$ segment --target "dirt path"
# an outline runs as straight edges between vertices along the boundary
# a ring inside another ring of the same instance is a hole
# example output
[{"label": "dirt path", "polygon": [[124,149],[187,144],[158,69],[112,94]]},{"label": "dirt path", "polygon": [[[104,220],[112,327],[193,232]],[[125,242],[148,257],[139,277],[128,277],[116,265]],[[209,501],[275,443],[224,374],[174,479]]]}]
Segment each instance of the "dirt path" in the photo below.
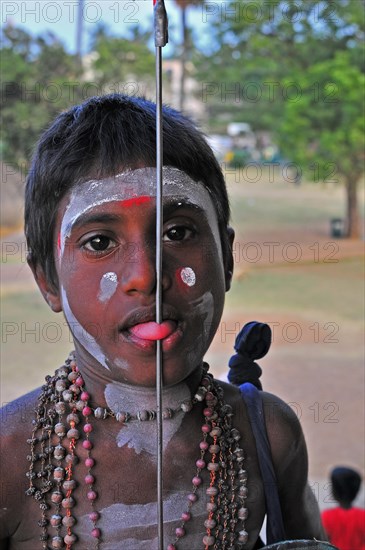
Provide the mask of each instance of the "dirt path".
[{"label": "dirt path", "polygon": [[[364,462],[364,389],[365,385],[363,364],[364,350],[362,327],[351,321],[341,323],[340,339],[329,332],[318,334],[310,319],[299,311],[294,320],[301,328],[301,338],[296,342],[292,315],[275,311],[274,342],[268,356],[259,362],[263,369],[262,381],[266,390],[279,396],[292,407],[300,419],[307,439],[310,459],[310,475],[314,490],[318,493],[322,507],[328,507],[327,475],[330,467],[338,463],[351,464],[360,469]],[[335,260],[340,263],[363,255],[363,243],[359,241],[339,240],[329,240],[325,234],[325,227],[316,226],[309,231],[292,230],[288,240],[287,230],[273,230],[268,238],[267,232],[246,233],[244,241],[238,234],[236,248],[236,278],[240,279],[250,272],[264,270],[269,272],[301,267],[301,271],[311,270],[314,263]],[[2,239],[1,289],[3,298],[31,292],[36,288],[31,272],[26,264],[24,239],[19,233]],[[225,311],[220,327],[207,357],[216,376],[225,378],[227,361],[233,350],[234,334],[244,323],[257,318],[257,312],[243,307],[244,313],[238,316],[238,311]],[[31,380],[21,376],[16,378],[6,377],[2,368],[3,395],[14,397],[29,389],[26,384]],[[260,320],[266,322],[273,319],[273,311],[260,311]],[[243,252],[252,259],[255,252],[254,244],[261,253],[260,259],[254,262],[242,257]],[[292,261],[296,252],[301,255],[296,262]],[[8,362],[9,356],[5,350],[3,356]],[[250,249],[246,243],[254,243]]]}]

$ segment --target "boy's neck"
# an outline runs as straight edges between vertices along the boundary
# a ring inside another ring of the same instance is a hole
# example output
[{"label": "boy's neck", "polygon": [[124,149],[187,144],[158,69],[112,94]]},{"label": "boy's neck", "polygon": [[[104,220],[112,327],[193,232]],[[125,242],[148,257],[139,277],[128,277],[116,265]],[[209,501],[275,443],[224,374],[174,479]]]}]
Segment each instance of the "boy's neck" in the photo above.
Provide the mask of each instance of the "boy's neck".
[{"label": "boy's neck", "polygon": [[[112,371],[88,362],[82,361],[76,351],[76,361],[84,382],[84,388],[90,396],[89,404],[94,410],[98,407],[106,408],[113,412],[117,418],[118,414],[125,416],[127,412],[130,418],[143,418],[139,415],[145,415],[155,421],[157,412],[156,388],[129,384],[122,380],[118,380],[112,375]],[[190,403],[188,411],[192,405],[191,402],[201,380],[203,372],[202,364],[193,371],[189,377],[174,385],[162,388],[162,412],[167,414],[163,432],[163,450],[165,451],[171,440],[179,430],[186,413],[186,402]],[[117,421],[112,423],[112,428],[110,433],[115,440],[116,446],[132,448],[138,456],[143,451],[154,463],[157,459],[156,449],[157,435],[157,421],[140,422],[134,421],[121,424]]]},{"label": "boy's neck", "polygon": [[[89,395],[93,407],[99,406],[111,409],[115,412],[122,409],[132,413],[144,409],[156,410],[156,388],[153,386],[150,387],[130,384],[122,379],[118,379],[112,372],[104,368],[100,368],[100,365],[94,365],[92,360],[87,361],[81,351],[81,355],[76,348],[76,362],[84,381],[84,386]],[[182,401],[192,398],[200,382],[203,372],[202,365],[199,365],[190,376],[178,383],[171,386],[163,387],[162,395],[164,407],[177,408]],[[126,404],[134,402],[133,410],[126,409]]]}]

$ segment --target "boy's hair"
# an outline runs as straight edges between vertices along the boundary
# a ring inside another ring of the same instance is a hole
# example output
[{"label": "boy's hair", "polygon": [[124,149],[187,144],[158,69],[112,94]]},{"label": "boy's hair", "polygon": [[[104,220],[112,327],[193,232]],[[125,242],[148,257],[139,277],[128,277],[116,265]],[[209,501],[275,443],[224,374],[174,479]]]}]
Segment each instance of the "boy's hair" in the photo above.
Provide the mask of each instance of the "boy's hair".
[{"label": "boy's hair", "polygon": [[335,467],[331,472],[331,477],[332,489],[334,497],[338,500],[344,502],[351,503],[356,497],[360,488],[361,484],[361,477],[358,472],[350,468],[346,467]]},{"label": "boy's hair", "polygon": [[[41,267],[51,285],[57,290],[58,283],[54,260],[54,229],[59,203],[68,191],[83,180],[110,176],[129,168],[133,169],[145,166],[155,166],[156,152],[156,105],[143,98],[131,97],[120,94],[112,94],[104,96],[91,98],[80,105],[60,114],[41,137],[35,151],[26,184],[25,197],[25,232],[29,254],[29,261],[32,265]],[[168,107],[163,107],[163,164],[178,168],[186,173],[193,179],[201,182],[209,190],[216,209],[224,254],[228,245],[225,230],[229,221],[229,204],[223,174],[213,153],[202,134],[188,118]]]}]

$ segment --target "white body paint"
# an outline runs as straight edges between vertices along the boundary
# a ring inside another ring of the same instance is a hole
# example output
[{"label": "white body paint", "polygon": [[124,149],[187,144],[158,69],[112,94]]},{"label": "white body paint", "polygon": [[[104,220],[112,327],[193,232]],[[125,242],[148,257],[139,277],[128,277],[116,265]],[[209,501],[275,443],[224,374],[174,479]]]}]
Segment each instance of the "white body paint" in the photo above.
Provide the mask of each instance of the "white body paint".
[{"label": "white body paint", "polygon": [[[156,396],[155,389],[150,389],[142,387],[126,385],[118,382],[114,382],[107,385],[105,391],[105,399],[109,408],[115,412],[128,412],[135,415],[138,411],[145,410],[156,410]],[[143,451],[151,455],[151,457],[155,462],[157,458],[157,421],[146,421],[144,422],[134,421],[123,425],[116,439],[118,447],[122,447],[126,445],[130,448],[134,449],[138,455]],[[179,406],[182,401],[192,398],[187,384],[182,383],[175,386],[164,388],[162,393],[163,407],[175,409]],[[184,413],[180,412],[164,422],[163,437],[163,448],[165,449],[179,428],[184,417]]]},{"label": "white body paint", "polygon": [[[156,197],[156,168],[148,167],[125,172],[110,178],[89,181],[76,185],[72,192],[62,220],[60,234],[60,261],[62,261],[66,240],[70,235],[74,224],[82,215],[96,207],[109,202],[128,200],[142,196]],[[205,211],[208,219],[216,221],[217,215],[209,192],[202,184],[191,179],[184,171],[171,167],[163,166],[163,196],[180,198],[185,197]],[[72,312],[68,302],[66,293],[63,289],[62,296],[64,313],[74,337],[84,346],[86,350],[98,360],[100,364],[109,370],[104,353],[93,337],[80,325]],[[103,302],[111,298],[117,287],[117,280],[111,272],[105,274],[100,283],[99,299]],[[186,266],[183,281],[189,286],[195,285],[195,274],[191,268]],[[217,250],[221,255],[220,237],[218,223],[214,223],[211,228],[217,244]]]},{"label": "white body paint", "polygon": [[196,281],[196,277],[195,273],[192,268],[188,267],[183,267],[180,274],[182,280],[186,285],[190,287],[195,285]]},{"label": "white body paint", "polygon": [[117,274],[113,272],[109,272],[104,274],[100,282],[100,289],[98,297],[101,302],[105,302],[109,300],[113,295],[117,289],[118,281]]},{"label": "white body paint", "polygon": [[[102,550],[115,550],[119,548],[126,550],[158,550],[157,527],[157,502],[152,502],[145,504],[126,505],[122,503],[117,503],[101,510],[100,520],[97,522],[103,534]],[[193,550],[203,548],[202,539],[206,532],[204,522],[207,517],[206,506],[208,499],[204,490],[198,490],[199,498],[192,508],[194,520],[187,525],[187,532],[178,547]],[[187,509],[187,493],[177,492],[165,499],[163,503],[165,547],[175,539],[174,530],[181,525],[181,513]],[[92,547],[94,542],[90,534],[90,519],[85,514],[77,524],[77,530],[87,543],[87,548]],[[136,495],[143,488],[135,487]]]},{"label": "white body paint", "polygon": [[122,359],[118,357],[114,360],[114,362],[115,366],[121,369],[128,369],[128,363]]}]

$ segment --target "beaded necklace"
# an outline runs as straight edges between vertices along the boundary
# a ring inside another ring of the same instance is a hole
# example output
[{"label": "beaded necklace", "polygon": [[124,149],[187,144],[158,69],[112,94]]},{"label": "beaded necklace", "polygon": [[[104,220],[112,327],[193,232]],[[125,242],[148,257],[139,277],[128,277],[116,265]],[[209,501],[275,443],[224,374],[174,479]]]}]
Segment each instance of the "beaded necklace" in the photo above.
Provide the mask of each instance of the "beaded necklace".
[{"label": "beaded necklace", "polygon": [[[120,423],[153,421],[156,417],[156,411],[140,411],[134,415],[127,412],[115,413],[109,409],[90,407],[90,394],[85,390],[84,382],[75,362],[75,357],[72,352],[63,366],[58,369],[53,377],[48,376],[38,400],[31,438],[26,441],[30,446],[30,454],[26,457],[30,463],[28,474],[29,484],[26,494],[33,497],[39,504],[41,515],[38,525],[41,529],[40,540],[42,550],[56,550],[66,546],[66,550],[72,550],[78,539],[72,528],[78,521],[71,512],[75,505],[74,492],[76,488],[74,472],[78,462],[77,449],[80,444],[88,453],[83,465],[86,473],[84,480],[88,487],[87,496],[90,506],[91,534],[95,541],[95,550],[102,550],[103,534],[98,525],[100,513],[96,508],[98,496],[93,469],[95,462],[92,453],[94,446],[92,417],[97,421],[111,417]],[[202,549],[226,550],[241,549],[248,540],[245,524],[248,514],[245,502],[247,495],[247,473],[243,466],[244,454],[239,445],[240,434],[232,425],[232,407],[223,401],[223,391],[208,372],[208,365],[204,362],[201,382],[193,398],[182,402],[176,409],[165,409],[162,417],[167,421],[175,414],[189,412],[197,402],[204,402],[202,432],[195,474],[192,479],[192,489],[187,498],[187,506],[181,517],[181,525],[175,529],[175,540],[167,546],[167,550],[180,550],[179,542],[185,535],[192,516],[192,509],[203,486],[202,471],[206,468],[209,474],[209,486],[204,490],[209,499],[207,506],[207,518],[204,523],[206,533],[202,539]]]}]

